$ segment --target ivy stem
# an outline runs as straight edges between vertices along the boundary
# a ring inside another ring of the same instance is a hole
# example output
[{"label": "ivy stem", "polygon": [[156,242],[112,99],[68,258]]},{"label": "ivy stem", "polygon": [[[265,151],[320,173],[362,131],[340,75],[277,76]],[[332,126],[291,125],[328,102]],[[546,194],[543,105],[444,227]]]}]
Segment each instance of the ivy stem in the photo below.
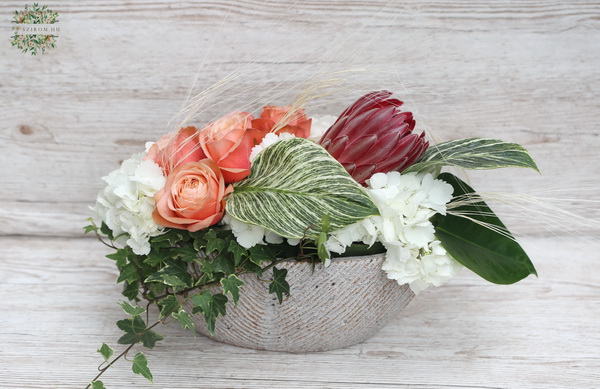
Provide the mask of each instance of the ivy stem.
[{"label": "ivy stem", "polygon": [[[121,358],[126,356],[127,354],[137,343],[132,343],[121,353],[117,356],[109,363],[105,366],[99,369],[100,371],[96,377],[84,388],[89,389],[93,383],[99,378],[117,361]],[[164,319],[161,319],[150,326],[146,328],[142,334],[145,333],[155,327],[159,324],[163,322]]]}]

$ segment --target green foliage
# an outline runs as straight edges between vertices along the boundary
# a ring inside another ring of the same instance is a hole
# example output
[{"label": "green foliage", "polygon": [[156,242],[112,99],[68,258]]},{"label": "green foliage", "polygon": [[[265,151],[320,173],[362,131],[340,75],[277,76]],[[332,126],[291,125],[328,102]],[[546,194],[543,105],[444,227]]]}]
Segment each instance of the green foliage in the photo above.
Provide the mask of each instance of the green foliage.
[{"label": "green foliage", "polygon": [[192,296],[191,299],[194,307],[192,313],[197,313],[199,312],[203,314],[207,324],[207,329],[214,335],[215,324],[217,317],[225,315],[226,311],[226,304],[228,300],[226,296],[222,294],[213,294],[209,291],[204,291],[203,293]]},{"label": "green foliage", "polygon": [[[449,173],[443,173],[438,177],[454,187],[454,198],[459,200],[474,199],[472,202],[452,208],[452,214],[442,215],[435,215],[432,221],[436,230],[435,234],[449,254],[460,263],[488,281],[498,284],[512,284],[532,274],[537,275],[535,268],[525,252],[508,231],[505,226],[487,205],[484,201],[477,196],[472,188],[455,176]],[[458,216],[457,214],[468,216],[467,218]]]},{"label": "green foliage", "polygon": [[505,142],[500,140],[480,138],[469,138],[446,142],[436,145],[430,146],[418,162],[405,169],[404,173],[410,172],[433,171],[444,166],[455,166],[467,169],[492,169],[510,167],[517,167],[530,168],[539,171],[535,163],[525,148],[517,144]]},{"label": "green foliage", "polygon": [[132,306],[130,303],[126,302],[122,302],[118,304],[123,308],[123,309],[125,313],[130,315],[133,316],[138,316],[146,312],[147,311],[143,308],[138,306]]},{"label": "green foliage", "polygon": [[132,369],[135,374],[141,375],[153,383],[153,377],[151,372],[149,368],[148,369],[147,359],[143,353],[139,352],[134,356],[132,363]]},{"label": "green foliage", "polygon": [[323,215],[329,215],[332,230],[340,229],[374,215],[378,215],[378,210],[366,192],[346,171],[343,166],[327,153],[322,147],[302,138],[294,138],[273,144],[258,155],[252,165],[252,173],[244,180],[234,184],[235,191],[228,195],[226,210],[234,218],[249,224],[258,225],[285,237],[301,239],[306,238],[317,239]]},{"label": "green foliage", "polygon": [[102,381],[94,381],[91,383],[92,389],[105,389],[105,386],[104,386]]},{"label": "green foliage", "polygon": [[283,301],[283,296],[284,294],[289,296],[290,292],[290,287],[286,279],[287,273],[287,269],[279,269],[273,266],[273,277],[272,281],[269,286],[269,293],[276,293],[280,305]]},{"label": "green foliage", "polygon": [[103,343],[101,347],[97,350],[103,357],[105,361],[108,361],[112,356],[114,352],[113,349],[104,343]]},{"label": "green foliage", "polygon": [[178,312],[174,312],[172,313],[172,317],[176,319],[180,324],[182,328],[187,329],[193,330],[194,328],[194,324],[190,315],[183,309]]},{"label": "green foliage", "polygon": [[171,315],[172,313],[177,312],[182,308],[174,295],[171,295],[164,298],[157,303],[160,309],[160,313],[159,318],[161,320]]},{"label": "green foliage", "polygon": [[130,318],[121,320],[116,323],[118,327],[126,333],[117,341],[120,344],[133,344],[141,342],[146,348],[153,348],[156,342],[165,338],[163,336],[147,328],[145,321],[139,316],[135,316]]},{"label": "green foliage", "polygon": [[237,305],[239,298],[239,289],[244,283],[239,277],[234,274],[230,274],[229,276],[220,280],[223,290],[223,294],[230,294],[235,305]]}]

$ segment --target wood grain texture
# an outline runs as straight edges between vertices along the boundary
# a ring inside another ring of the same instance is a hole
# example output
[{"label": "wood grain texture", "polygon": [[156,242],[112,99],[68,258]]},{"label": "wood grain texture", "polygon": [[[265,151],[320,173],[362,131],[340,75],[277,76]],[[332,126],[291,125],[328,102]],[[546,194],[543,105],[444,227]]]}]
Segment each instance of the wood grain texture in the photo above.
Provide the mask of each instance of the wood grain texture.
[{"label": "wood grain texture", "polygon": [[[116,1],[56,1],[49,5],[60,13],[63,29],[56,49],[38,58],[24,55],[9,45],[9,15],[24,4],[8,0],[0,4],[4,38],[0,40],[0,148],[2,185],[0,189],[0,234],[77,236],[102,182],[99,178],[166,131],[167,124],[180,107],[198,70],[198,87],[206,86],[254,60],[236,86],[237,94],[225,94],[193,121],[197,126],[231,109],[254,108],[267,103],[288,104],[298,91],[298,85],[318,69],[367,65],[370,71],[349,78],[349,88],[308,113],[339,112],[362,92],[385,87],[398,93],[417,114],[418,126],[445,139],[474,136],[495,137],[524,144],[532,152],[544,176],[525,171],[506,170],[472,175],[474,187],[484,191],[521,192],[566,198],[559,206],[599,219],[598,205],[588,203],[600,187],[599,130],[600,40],[591,38],[599,33],[600,5],[596,2],[525,1],[467,2],[437,1],[210,1],[173,3],[162,1],[127,2]],[[507,224],[521,229],[517,233],[546,234],[542,218],[518,217],[516,212],[507,210]],[[600,231],[597,223],[584,229]],[[553,191],[557,185],[565,192],[558,195]],[[563,228],[553,226],[551,230],[562,234]],[[246,103],[255,97],[255,105]]]},{"label": "wood grain texture", "polygon": [[[600,337],[597,320],[600,313],[600,289],[596,278],[600,271],[599,245],[569,238],[531,238],[524,242],[538,268],[539,278],[530,277],[517,285],[501,286],[489,284],[465,270],[446,285],[420,293],[401,314],[373,337],[355,346],[321,353],[295,354],[251,350],[222,344],[183,330],[175,322],[157,329],[167,338],[153,350],[146,352],[157,383],[152,385],[131,373],[129,363],[120,362],[103,379],[108,388],[350,388],[571,388],[595,388],[600,380]],[[120,296],[113,262],[102,257],[108,252],[94,240],[82,239],[6,238],[0,238],[0,308],[4,313],[0,318],[0,388],[83,388],[85,382],[94,376],[101,357],[95,351],[104,341],[119,350],[115,342],[121,333],[114,323],[125,316],[116,302]]]}]

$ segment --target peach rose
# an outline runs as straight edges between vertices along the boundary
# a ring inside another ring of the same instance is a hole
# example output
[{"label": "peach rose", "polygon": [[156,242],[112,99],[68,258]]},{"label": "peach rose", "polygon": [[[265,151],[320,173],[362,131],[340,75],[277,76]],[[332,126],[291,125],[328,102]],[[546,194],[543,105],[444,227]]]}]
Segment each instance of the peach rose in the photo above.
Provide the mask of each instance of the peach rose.
[{"label": "peach rose", "polygon": [[207,157],[199,144],[199,132],[195,127],[191,126],[180,129],[176,134],[166,134],[151,147],[145,159],[151,159],[163,168],[165,175],[168,175],[171,170],[178,166],[186,163],[199,161]]},{"label": "peach rose", "polygon": [[207,157],[213,159],[220,168],[226,183],[230,183],[238,181],[246,177],[250,174],[250,166],[249,155],[256,142],[252,131],[250,131],[251,123],[253,118],[251,114],[244,112],[233,112],[212,123],[209,124],[201,130],[200,139],[200,144]]},{"label": "peach rose", "polygon": [[232,185],[226,186],[220,170],[216,163],[210,159],[204,159],[198,162],[190,162],[178,166],[169,174],[164,188],[157,192],[154,196],[156,207],[153,213],[153,219],[159,225],[172,228],[183,229],[193,232],[213,225],[220,221],[225,210],[225,202],[224,197],[233,191]]},{"label": "peach rose", "polygon": [[265,106],[259,118],[252,121],[252,127],[264,136],[266,133],[273,132],[277,134],[284,132],[291,133],[297,137],[306,138],[310,137],[311,119],[307,119],[303,109],[298,109],[291,113],[292,105],[287,106]]}]

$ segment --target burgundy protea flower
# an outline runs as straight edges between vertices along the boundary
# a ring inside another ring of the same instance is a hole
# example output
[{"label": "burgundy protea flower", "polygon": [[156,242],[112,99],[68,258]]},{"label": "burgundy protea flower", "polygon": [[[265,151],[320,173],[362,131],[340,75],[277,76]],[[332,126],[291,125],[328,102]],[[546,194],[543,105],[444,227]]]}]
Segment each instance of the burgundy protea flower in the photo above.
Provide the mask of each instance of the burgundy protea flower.
[{"label": "burgundy protea flower", "polygon": [[345,110],[323,136],[319,143],[343,165],[348,172],[358,183],[365,185],[365,181],[374,174],[380,172],[401,171],[417,161],[425,151],[429,144],[424,139],[424,133],[418,134],[412,134],[415,123],[411,112],[401,112],[399,108],[404,102],[391,97],[393,93],[386,91],[379,91],[366,94]]}]

